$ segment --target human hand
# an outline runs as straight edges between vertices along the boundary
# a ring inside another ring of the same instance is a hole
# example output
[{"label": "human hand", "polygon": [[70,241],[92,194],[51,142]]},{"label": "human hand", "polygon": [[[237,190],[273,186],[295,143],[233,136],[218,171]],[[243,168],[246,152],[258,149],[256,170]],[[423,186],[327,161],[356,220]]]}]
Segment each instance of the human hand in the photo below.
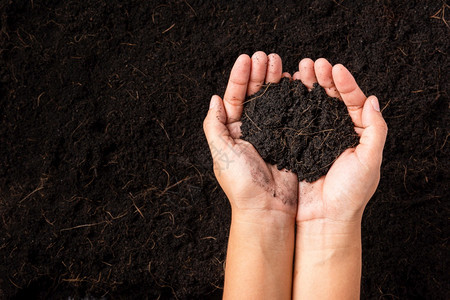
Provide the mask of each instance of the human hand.
[{"label": "human hand", "polygon": [[296,214],[298,181],[296,175],[285,170],[280,170],[264,161],[253,146],[240,138],[241,116],[246,95],[251,95],[257,92],[264,83],[278,83],[283,76],[290,76],[282,73],[282,65],[281,58],[276,54],[267,55],[263,52],[256,52],[251,58],[246,55],[242,55],[237,59],[231,72],[230,77],[223,101],[219,96],[214,95],[211,100],[210,108],[204,122],[204,129],[213,158],[215,175],[220,185],[226,194],[231,204],[234,213],[269,213],[278,212],[287,217],[294,219]]},{"label": "human hand", "polygon": [[312,88],[314,83],[318,82],[326,91],[329,96],[341,99],[346,105],[360,140],[358,145],[343,152],[334,163],[326,175],[312,183],[300,182],[297,217],[296,216],[297,225],[303,224],[307,221],[332,222],[353,222],[357,224],[361,221],[363,210],[376,189],[380,178],[380,169],[382,158],[382,154],[387,132],[387,126],[381,114],[378,101],[375,96],[366,97],[359,87],[350,73],[344,66],[338,64],[332,67],[326,59],[320,58],[315,63],[310,59],[303,59],[299,64],[299,71],[293,74],[293,79],[300,79],[308,88]]},{"label": "human hand", "polygon": [[313,183],[299,182],[296,240],[294,270],[293,299],[358,299],[360,294],[361,262],[361,219],[365,206],[374,192],[379,182],[382,154],[387,132],[387,127],[380,112],[378,100],[373,96],[367,98],[357,85],[353,77],[346,68],[341,65],[332,66],[326,59],[319,59],[315,63],[310,59],[304,59],[299,64],[299,71],[293,75],[293,79],[299,79],[310,89],[316,81],[324,88],[329,96],[340,98],[346,105],[360,140],[358,145],[343,152],[333,164],[327,174]]},{"label": "human hand", "polygon": [[215,176],[226,194],[232,206],[232,219],[228,244],[223,299],[245,298],[254,299],[266,298],[271,299],[290,299],[292,287],[292,267],[295,231],[295,218],[297,207],[297,198],[298,180],[296,175],[266,163],[251,144],[241,139],[240,123],[245,96],[256,93],[264,83],[278,83],[283,75],[281,59],[276,53],[268,56],[262,52],[257,52],[250,58],[246,55],[241,55],[237,60],[231,72],[229,81],[223,100],[218,96],[212,96],[209,112],[204,121],[204,129],[213,158]]}]

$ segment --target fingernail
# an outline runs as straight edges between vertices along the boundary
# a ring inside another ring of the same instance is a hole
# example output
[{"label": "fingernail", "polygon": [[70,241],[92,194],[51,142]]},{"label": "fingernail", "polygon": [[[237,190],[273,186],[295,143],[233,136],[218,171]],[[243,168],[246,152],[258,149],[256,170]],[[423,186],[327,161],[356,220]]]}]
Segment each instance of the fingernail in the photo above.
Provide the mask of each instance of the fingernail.
[{"label": "fingernail", "polygon": [[218,107],[218,100],[216,96],[214,94],[211,99],[209,109],[216,108]]},{"label": "fingernail", "polygon": [[380,112],[379,102],[378,101],[377,97],[373,96],[372,96],[370,101],[371,101],[372,106],[374,110]]}]

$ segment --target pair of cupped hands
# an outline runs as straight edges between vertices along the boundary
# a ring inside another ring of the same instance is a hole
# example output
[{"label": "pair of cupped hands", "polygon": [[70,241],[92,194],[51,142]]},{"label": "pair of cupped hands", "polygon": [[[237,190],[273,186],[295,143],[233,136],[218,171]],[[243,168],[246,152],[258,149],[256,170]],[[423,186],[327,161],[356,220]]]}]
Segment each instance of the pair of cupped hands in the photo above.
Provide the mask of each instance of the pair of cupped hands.
[{"label": "pair of cupped hands", "polygon": [[[252,57],[244,54],[238,57],[232,69],[227,87],[223,99],[216,95],[212,97],[209,110],[203,125],[213,158],[215,176],[231,203],[233,215],[275,215],[279,218],[296,221],[297,225],[310,221],[333,222],[360,222],[365,206],[375,191],[380,178],[380,168],[382,160],[382,154],[387,132],[387,126],[381,114],[378,99],[374,96],[366,97],[348,70],[342,65],[338,64],[333,66],[325,59],[321,58],[315,61],[307,58],[300,61],[298,70],[292,75],[282,72],[282,59],[276,54],[267,55],[263,52],[255,52]],[[296,174],[286,170],[278,170],[276,166],[266,163],[251,144],[241,139],[241,118],[246,97],[255,93],[268,83],[278,83],[283,76],[300,81],[310,90],[316,82],[323,87],[329,96],[338,98],[345,103],[360,140],[356,147],[345,150],[333,164],[326,175],[311,184],[305,181],[299,182]]]}]

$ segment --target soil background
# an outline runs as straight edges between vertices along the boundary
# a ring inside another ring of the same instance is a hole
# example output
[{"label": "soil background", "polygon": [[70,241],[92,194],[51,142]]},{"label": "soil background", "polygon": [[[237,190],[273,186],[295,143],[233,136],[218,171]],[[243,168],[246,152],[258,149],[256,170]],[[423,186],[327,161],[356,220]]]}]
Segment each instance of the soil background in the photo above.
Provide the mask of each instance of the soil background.
[{"label": "soil background", "polygon": [[201,128],[212,93],[223,94],[233,62],[242,53],[251,54],[258,50],[281,54],[285,71],[294,72],[300,59],[326,57],[332,64],[341,63],[349,68],[366,94],[377,94],[389,128],[379,188],[366,209],[363,221],[363,260],[362,299],[450,299],[449,271],[449,121],[448,82],[449,24],[446,19],[450,9],[445,1],[273,1],[118,1],[49,1],[1,0],[0,5],[0,229],[0,298],[78,298],[86,296],[112,298],[195,299],[220,297],[230,215],[229,204],[213,176],[211,157]]}]

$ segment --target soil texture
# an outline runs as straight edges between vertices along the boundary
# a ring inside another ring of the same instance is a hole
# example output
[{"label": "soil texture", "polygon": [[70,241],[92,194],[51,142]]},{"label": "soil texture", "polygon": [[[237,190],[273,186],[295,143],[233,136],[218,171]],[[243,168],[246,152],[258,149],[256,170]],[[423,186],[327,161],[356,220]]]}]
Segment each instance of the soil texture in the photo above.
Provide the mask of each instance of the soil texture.
[{"label": "soil texture", "polygon": [[223,286],[223,272],[230,219],[230,205],[214,177],[212,159],[201,127],[212,94],[223,94],[233,62],[242,53],[252,54],[259,50],[277,53],[283,58],[283,71],[296,72],[300,59],[325,57],[333,64],[341,63],[349,69],[366,95],[376,94],[389,128],[379,186],[365,211],[362,227],[363,260],[362,299],[450,299],[449,265],[450,144],[449,137],[449,4],[444,0],[406,1],[279,0],[275,1],[133,0],[120,1],[112,0],[56,1],[1,0],[0,8],[0,299],[59,299],[91,297],[113,299],[196,299],[220,297]]},{"label": "soil texture", "polygon": [[292,81],[284,77],[279,84],[271,84],[262,87],[260,91],[247,98],[244,107],[241,130],[243,139],[251,143],[266,162],[276,165],[278,169],[287,169],[297,174],[299,181],[313,182],[327,173],[332,164],[342,152],[349,148],[356,146],[359,140],[354,128],[352,121],[343,102],[336,98],[329,97],[323,88],[316,83],[311,92],[298,80]]}]

